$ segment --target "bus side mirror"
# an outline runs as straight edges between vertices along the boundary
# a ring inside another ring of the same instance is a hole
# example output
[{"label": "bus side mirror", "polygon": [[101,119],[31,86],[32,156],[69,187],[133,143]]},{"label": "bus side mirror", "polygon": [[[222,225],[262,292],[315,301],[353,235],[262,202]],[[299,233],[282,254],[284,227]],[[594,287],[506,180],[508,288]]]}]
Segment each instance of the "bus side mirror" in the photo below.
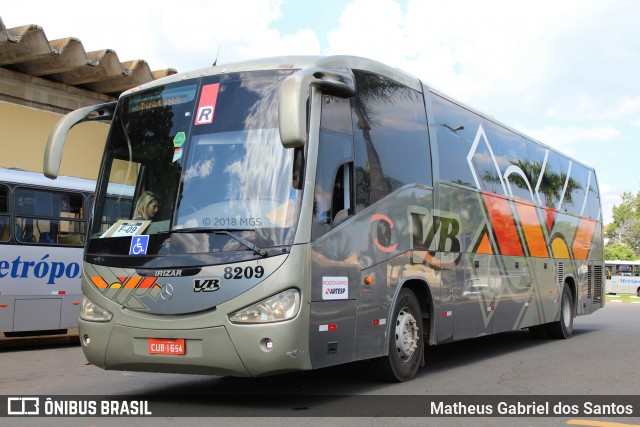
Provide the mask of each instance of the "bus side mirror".
[{"label": "bus side mirror", "polygon": [[84,121],[111,120],[113,116],[117,102],[115,102],[86,107],[73,111],[62,117],[54,126],[49,135],[45,149],[43,165],[43,171],[44,175],[52,179],[57,178],[59,171],[63,149],[68,133],[73,126]]},{"label": "bus side mirror", "polygon": [[356,95],[355,78],[350,69],[326,69],[315,67],[307,67],[296,72],[285,79],[279,91],[278,108],[279,129],[281,141],[285,148],[303,147],[307,141],[307,103],[310,85],[317,87],[327,94],[346,98]]}]

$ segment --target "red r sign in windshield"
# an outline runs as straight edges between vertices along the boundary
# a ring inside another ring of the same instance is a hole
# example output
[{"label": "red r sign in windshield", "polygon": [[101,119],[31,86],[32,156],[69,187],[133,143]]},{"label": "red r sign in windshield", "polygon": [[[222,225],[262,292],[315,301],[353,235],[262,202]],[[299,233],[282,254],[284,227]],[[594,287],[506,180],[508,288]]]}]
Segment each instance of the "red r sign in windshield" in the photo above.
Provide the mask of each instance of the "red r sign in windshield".
[{"label": "red r sign in windshield", "polygon": [[212,124],[220,83],[212,84],[203,86],[199,101],[198,110],[196,116],[195,125]]}]

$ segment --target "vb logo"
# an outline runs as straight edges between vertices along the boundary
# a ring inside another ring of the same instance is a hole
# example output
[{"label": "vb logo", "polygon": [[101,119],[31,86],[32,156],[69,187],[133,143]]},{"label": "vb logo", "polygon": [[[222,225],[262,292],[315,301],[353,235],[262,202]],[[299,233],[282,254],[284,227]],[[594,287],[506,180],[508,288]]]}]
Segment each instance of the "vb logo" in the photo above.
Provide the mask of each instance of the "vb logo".
[{"label": "vb logo", "polygon": [[216,278],[217,279],[194,279],[194,292],[210,292],[217,291],[220,287],[220,280]]},{"label": "vb logo", "polygon": [[[459,239],[460,231],[460,221],[458,216],[452,213],[435,210],[431,213],[427,209],[416,206],[409,206],[409,216],[412,226],[412,249],[415,251],[425,251],[424,260],[436,268],[452,268],[459,262],[461,255],[461,243]],[[414,253],[414,262],[422,261],[415,259],[416,255]],[[440,256],[435,256],[437,252]]]}]

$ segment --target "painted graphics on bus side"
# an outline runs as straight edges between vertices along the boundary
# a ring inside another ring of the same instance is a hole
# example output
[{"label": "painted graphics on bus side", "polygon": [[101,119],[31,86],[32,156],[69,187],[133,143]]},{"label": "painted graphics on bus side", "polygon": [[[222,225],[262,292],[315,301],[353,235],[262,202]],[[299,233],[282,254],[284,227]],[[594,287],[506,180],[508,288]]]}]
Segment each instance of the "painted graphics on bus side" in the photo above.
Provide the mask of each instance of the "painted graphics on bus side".
[{"label": "painted graphics on bus side", "polygon": [[30,295],[71,294],[80,294],[80,278],[83,271],[79,261],[82,257],[83,248],[57,248],[53,250],[49,247],[23,246],[2,246],[0,252],[0,280],[3,296],[14,295]]},{"label": "painted graphics on bus side", "polygon": [[[425,260],[435,267],[452,268],[459,262],[461,252],[491,255],[512,255],[523,256],[526,250],[531,256],[546,258],[574,259],[585,260],[589,252],[595,232],[595,222],[587,219],[582,219],[577,223],[572,236],[566,236],[562,233],[553,232],[553,216],[539,214],[539,209],[529,204],[514,201],[484,193],[479,200],[479,206],[485,209],[488,215],[475,232],[475,237],[471,239],[469,247],[462,247],[461,234],[464,228],[459,215],[449,212],[434,210],[432,216],[426,208],[415,206],[408,206],[408,214],[417,226],[412,237],[414,250],[426,251]],[[373,235],[374,246],[385,252],[394,252],[398,247],[398,242],[391,241],[381,244],[379,237]],[[371,223],[385,223],[383,228],[394,229],[395,223],[388,215],[374,214],[371,218]],[[442,261],[438,261],[428,254],[443,252],[448,254]],[[518,223],[523,230],[521,239],[518,233]]]},{"label": "painted graphics on bus side", "polygon": [[[599,232],[597,219],[561,215],[554,208],[539,206],[525,200],[503,196],[485,191],[477,184],[480,193],[469,194],[469,200],[463,204],[463,210],[478,208],[475,220],[465,219],[458,213],[453,213],[455,203],[459,204],[460,192],[453,187],[442,187],[440,207],[432,212],[421,206],[408,206],[408,213],[413,224],[413,249],[427,252],[424,259],[436,268],[453,268],[459,261],[461,252],[489,255],[528,256],[539,258],[587,260],[593,243]],[[539,188],[529,181],[525,173],[516,166],[511,166],[511,172],[519,176],[530,190],[532,201]],[[386,228],[392,230],[395,226],[388,216],[377,213],[372,216],[371,221],[387,222]],[[392,252],[398,247],[396,242],[390,242],[384,247],[375,239],[375,246],[385,252]],[[469,169],[474,173],[474,168],[471,160],[474,156],[475,143],[467,156]],[[477,133],[487,146],[491,146],[481,125]],[[509,181],[503,180],[504,193],[511,193]],[[433,256],[436,252],[445,253],[438,261]],[[495,160],[497,176],[502,176]],[[463,241],[462,234],[472,237]],[[449,204],[448,199],[453,199],[454,205]]]}]

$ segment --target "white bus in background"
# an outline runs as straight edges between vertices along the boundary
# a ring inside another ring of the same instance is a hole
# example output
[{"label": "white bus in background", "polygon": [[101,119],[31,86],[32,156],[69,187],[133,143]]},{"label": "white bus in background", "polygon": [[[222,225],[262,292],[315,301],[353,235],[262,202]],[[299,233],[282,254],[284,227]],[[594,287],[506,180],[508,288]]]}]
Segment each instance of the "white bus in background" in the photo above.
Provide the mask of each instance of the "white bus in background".
[{"label": "white bus in background", "polygon": [[10,169],[0,169],[0,331],[7,337],[67,333],[67,329],[77,327],[81,301],[80,280],[82,269],[82,256],[87,224],[96,181],[67,177],[54,181],[46,179],[39,173]]},{"label": "white bus in background", "polygon": [[614,260],[614,261],[605,261],[606,273],[606,292],[614,294],[623,293],[628,293],[635,294],[640,298],[640,260],[636,261],[624,261]]}]

